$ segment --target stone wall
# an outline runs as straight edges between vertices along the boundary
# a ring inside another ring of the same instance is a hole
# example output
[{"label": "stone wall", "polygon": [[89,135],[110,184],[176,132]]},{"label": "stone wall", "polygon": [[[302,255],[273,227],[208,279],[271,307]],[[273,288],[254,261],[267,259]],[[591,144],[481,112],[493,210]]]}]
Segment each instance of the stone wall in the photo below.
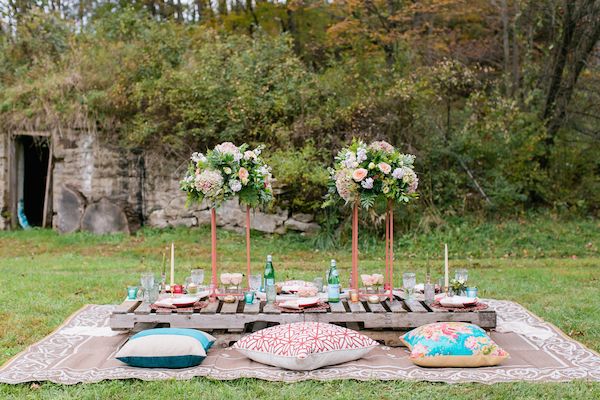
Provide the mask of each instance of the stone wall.
[{"label": "stone wall", "polygon": [[[164,155],[128,151],[100,140],[96,134],[82,131],[70,131],[54,138],[53,205],[53,227],[63,233],[83,230],[99,233],[134,231],[143,225],[160,228],[182,226],[191,227],[210,223],[210,211],[206,204],[186,206],[186,195],[179,190],[179,180],[187,167],[187,161],[166,159]],[[262,232],[284,234],[288,229],[312,234],[320,228],[309,214],[291,214],[284,210],[279,209],[269,213],[254,209],[251,214],[251,227]],[[230,200],[217,209],[217,225],[236,231],[243,231],[245,224],[245,208],[239,205],[237,200]]]},{"label": "stone wall", "polygon": [[143,217],[141,197],[141,175],[143,168],[141,155],[126,151],[109,143],[100,141],[95,133],[83,131],[68,131],[53,137],[54,142],[53,199],[53,226],[59,231],[64,233],[84,230],[96,233],[121,232],[132,232],[141,226]]}]

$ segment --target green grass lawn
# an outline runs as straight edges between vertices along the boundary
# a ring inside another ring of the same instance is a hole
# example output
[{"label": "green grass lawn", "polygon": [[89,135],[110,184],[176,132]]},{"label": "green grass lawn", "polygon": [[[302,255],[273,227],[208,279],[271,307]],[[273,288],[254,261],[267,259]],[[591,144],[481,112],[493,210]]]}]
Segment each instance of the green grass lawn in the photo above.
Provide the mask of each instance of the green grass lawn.
[{"label": "green grass lawn", "polygon": [[[600,223],[592,219],[559,220],[544,216],[504,222],[456,221],[432,232],[400,236],[396,239],[396,256],[397,286],[402,271],[413,270],[423,279],[427,254],[434,273],[440,278],[442,271],[442,243],[449,242],[452,267],[463,266],[469,268],[470,280],[480,287],[481,296],[517,301],[594,350],[600,350]],[[134,236],[93,236],[83,233],[61,236],[46,230],[0,232],[0,364],[46,335],[85,303],[118,303],[124,298],[126,284],[136,284],[140,272],[150,268],[159,273],[161,253],[168,243],[175,240],[177,248],[177,270],[182,278],[194,265],[210,270],[210,232],[207,228],[158,231],[145,229]],[[484,385],[469,384],[451,385],[416,382],[365,382],[343,381],[326,383],[308,382],[292,384],[271,383],[249,379],[226,382],[198,378],[190,381],[176,382],[113,381],[87,385],[65,386],[50,384],[9,386],[0,384],[0,398],[84,399],[217,398],[318,398],[337,399],[360,398],[472,398],[485,399],[526,398],[600,398],[600,384],[585,382],[557,384],[533,384],[527,383]],[[349,277],[350,251],[348,246],[329,251],[314,250],[311,239],[296,235],[281,237],[263,235],[253,232],[253,268],[260,273],[265,254],[272,253],[278,278],[313,278],[324,273],[330,258],[337,258],[344,283]],[[228,231],[219,231],[219,259],[221,271],[243,271],[245,267],[244,238]],[[361,272],[383,270],[383,242],[366,237],[361,246]],[[15,295],[21,296],[19,302],[14,304]]]}]

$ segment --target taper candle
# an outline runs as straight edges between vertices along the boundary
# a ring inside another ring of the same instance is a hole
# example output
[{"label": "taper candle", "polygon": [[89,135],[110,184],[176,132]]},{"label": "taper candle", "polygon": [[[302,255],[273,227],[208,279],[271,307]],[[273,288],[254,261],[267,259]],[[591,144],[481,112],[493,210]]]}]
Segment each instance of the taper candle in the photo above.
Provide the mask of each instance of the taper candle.
[{"label": "taper candle", "polygon": [[174,249],[174,244],[172,241],[171,250],[171,272],[170,276],[171,288],[175,284],[174,275],[175,260]]},{"label": "taper candle", "polygon": [[445,272],[445,278],[444,282],[445,288],[448,288],[449,286],[449,274],[448,255],[448,248],[447,244],[444,244],[444,263],[445,269],[444,274]]}]

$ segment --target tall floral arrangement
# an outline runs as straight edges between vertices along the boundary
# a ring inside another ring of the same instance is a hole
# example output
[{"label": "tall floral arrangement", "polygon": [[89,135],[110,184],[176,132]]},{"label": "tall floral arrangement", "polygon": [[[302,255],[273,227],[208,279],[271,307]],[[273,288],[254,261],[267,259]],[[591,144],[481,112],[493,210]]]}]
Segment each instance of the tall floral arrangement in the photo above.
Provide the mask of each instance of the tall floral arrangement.
[{"label": "tall floral arrangement", "polygon": [[207,151],[206,155],[197,152],[192,154],[188,170],[181,182],[181,189],[188,194],[188,203],[199,203],[206,199],[211,208],[211,257],[212,283],[211,300],[216,297],[217,278],[216,209],[221,203],[234,197],[238,196],[241,203],[246,205],[246,245],[247,275],[248,281],[250,276],[250,208],[270,202],[273,197],[271,183],[272,179],[270,167],[261,159],[262,145],[250,151],[248,144],[244,144],[239,147],[230,142],[224,142]]},{"label": "tall floral arrangement", "polygon": [[334,167],[330,169],[331,178],[330,182],[329,201],[333,202],[338,196],[346,202],[352,202],[359,198],[361,206],[366,209],[372,207],[377,198],[384,198],[397,203],[406,203],[417,197],[418,177],[414,170],[415,155],[401,153],[390,144],[384,141],[375,141],[368,145],[361,140],[355,138],[349,146],[342,149],[335,158]]},{"label": "tall floral arrangement", "polygon": [[190,164],[187,172],[181,183],[181,189],[186,192],[190,203],[200,202],[206,199],[212,208],[217,207],[225,201],[238,196],[241,203],[253,207],[270,202],[273,197],[271,183],[272,179],[270,167],[261,159],[262,145],[250,151],[248,144],[244,144],[239,147],[230,142],[224,142],[207,151],[206,154],[196,152],[192,154]]}]

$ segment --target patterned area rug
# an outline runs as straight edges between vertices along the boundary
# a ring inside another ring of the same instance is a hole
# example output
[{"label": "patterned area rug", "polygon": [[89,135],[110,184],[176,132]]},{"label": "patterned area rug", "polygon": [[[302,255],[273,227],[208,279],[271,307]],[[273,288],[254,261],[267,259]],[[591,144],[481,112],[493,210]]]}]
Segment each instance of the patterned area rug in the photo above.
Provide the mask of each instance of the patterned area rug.
[{"label": "patterned area rug", "polygon": [[7,362],[0,370],[0,383],[14,384],[35,381],[48,381],[64,384],[88,383],[114,379],[160,380],[173,378],[182,380],[201,376],[221,380],[229,380],[246,377],[275,381],[293,382],[311,379],[321,381],[340,379],[373,380],[416,380],[452,383],[469,382],[491,383],[518,381],[560,382],[578,379],[600,381],[600,355],[566,336],[555,327],[535,316],[516,303],[505,301],[485,300],[498,314],[498,329],[490,335],[496,342],[511,354],[511,358],[501,366],[470,369],[452,368],[438,369],[416,367],[409,361],[407,349],[379,346],[364,358],[356,361],[308,372],[289,371],[256,363],[246,358],[233,349],[210,349],[208,356],[200,366],[181,370],[145,369],[129,367],[114,359],[115,352],[127,340],[128,334],[112,332],[108,326],[108,318],[115,305],[88,305],[69,318],[58,330]]}]

